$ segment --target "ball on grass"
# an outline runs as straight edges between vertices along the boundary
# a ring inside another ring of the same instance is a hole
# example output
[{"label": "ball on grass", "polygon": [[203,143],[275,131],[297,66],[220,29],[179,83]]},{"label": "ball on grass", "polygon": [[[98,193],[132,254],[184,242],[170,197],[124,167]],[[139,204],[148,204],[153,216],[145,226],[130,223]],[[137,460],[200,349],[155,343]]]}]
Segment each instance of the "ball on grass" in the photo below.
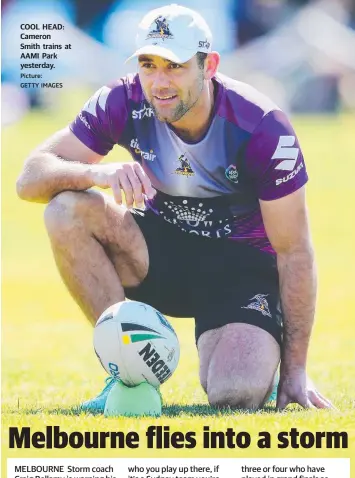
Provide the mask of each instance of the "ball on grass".
[{"label": "ball on grass", "polygon": [[134,301],[124,301],[113,305],[103,312],[96,324],[94,331],[94,347],[96,354],[107,373],[116,379],[120,379],[126,386],[136,386],[143,382],[147,382],[157,388],[169,379],[174,372],[178,364],[180,351],[179,340],[173,328],[167,319],[158,311],[145,303]]}]

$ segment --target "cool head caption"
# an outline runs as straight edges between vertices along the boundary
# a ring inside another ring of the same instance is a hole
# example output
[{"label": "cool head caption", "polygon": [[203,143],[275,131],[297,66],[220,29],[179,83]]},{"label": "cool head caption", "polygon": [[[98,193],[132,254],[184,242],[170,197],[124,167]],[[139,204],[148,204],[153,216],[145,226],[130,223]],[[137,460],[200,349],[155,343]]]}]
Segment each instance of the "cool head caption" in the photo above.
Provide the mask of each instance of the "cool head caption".
[{"label": "cool head caption", "polygon": [[[20,26],[20,37],[21,41],[19,54],[20,62],[20,87],[27,89],[38,89],[43,88],[47,89],[52,88],[59,89],[63,88],[63,83],[56,81],[47,81],[48,72],[52,72],[60,60],[63,51],[72,49],[71,43],[63,43],[65,27],[62,23],[22,23]],[[56,35],[57,41],[52,41],[55,33],[59,33],[63,36],[59,42]]]}]

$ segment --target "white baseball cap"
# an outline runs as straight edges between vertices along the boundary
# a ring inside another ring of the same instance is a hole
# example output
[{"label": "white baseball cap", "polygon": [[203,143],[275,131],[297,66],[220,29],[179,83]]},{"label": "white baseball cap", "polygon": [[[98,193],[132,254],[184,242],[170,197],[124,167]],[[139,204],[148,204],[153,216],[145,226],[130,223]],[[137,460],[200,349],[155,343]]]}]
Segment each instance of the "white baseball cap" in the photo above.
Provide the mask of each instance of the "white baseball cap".
[{"label": "white baseball cap", "polygon": [[173,4],[152,10],[145,15],[139,24],[136,39],[137,50],[126,61],[143,54],[160,56],[169,60],[175,63],[184,63],[191,59],[198,52],[208,53],[211,52],[212,34],[209,27],[204,19],[200,14],[193,10],[176,4]]}]

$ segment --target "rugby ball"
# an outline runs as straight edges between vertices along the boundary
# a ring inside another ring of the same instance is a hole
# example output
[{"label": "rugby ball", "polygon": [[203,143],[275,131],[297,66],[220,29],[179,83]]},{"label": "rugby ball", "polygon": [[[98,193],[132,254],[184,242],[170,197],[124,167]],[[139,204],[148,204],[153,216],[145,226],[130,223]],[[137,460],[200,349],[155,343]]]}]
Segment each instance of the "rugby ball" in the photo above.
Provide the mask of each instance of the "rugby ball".
[{"label": "rugby ball", "polygon": [[158,311],[149,305],[136,301],[124,301],[116,304],[105,310],[98,320],[94,329],[94,346],[95,352],[104,369],[113,377],[119,379],[127,386],[135,386],[141,383],[146,382],[157,388],[169,378],[176,369],[180,353],[179,341],[173,328],[166,318]]}]

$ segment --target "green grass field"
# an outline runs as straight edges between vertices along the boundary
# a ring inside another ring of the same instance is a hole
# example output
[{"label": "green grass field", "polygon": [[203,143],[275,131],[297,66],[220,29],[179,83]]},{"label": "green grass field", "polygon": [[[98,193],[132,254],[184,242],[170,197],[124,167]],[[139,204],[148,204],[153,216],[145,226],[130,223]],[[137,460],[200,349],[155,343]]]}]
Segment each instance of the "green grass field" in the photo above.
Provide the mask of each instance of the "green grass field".
[{"label": "green grass field", "polygon": [[[179,366],[175,374],[162,388],[165,406],[161,419],[109,419],[77,413],[75,408],[81,401],[94,395],[101,389],[105,375],[93,352],[91,328],[67,292],[55,268],[43,223],[44,206],[21,202],[15,194],[15,180],[29,151],[50,134],[67,123],[83,102],[75,95],[65,102],[66,109],[53,113],[33,113],[18,124],[5,128],[2,140],[2,360],[2,427],[3,477],[6,457],[70,457],[78,456],[115,457],[119,456],[166,457],[355,457],[355,334],[354,280],[352,275],[355,270],[354,169],[355,150],[354,145],[355,118],[349,115],[332,118],[295,118],[294,123],[305,154],[309,175],[308,198],[319,272],[319,293],[316,322],[309,357],[309,372],[320,389],[339,408],[339,412],[292,410],[280,414],[271,408],[253,414],[233,412],[218,413],[210,409],[198,380],[198,359],[194,342],[193,319],[171,319],[180,339],[182,352]],[[135,430],[139,432],[144,443],[145,430],[149,424],[169,425],[172,431],[194,431],[201,437],[203,425],[209,425],[211,429],[224,431],[229,427],[251,433],[252,445],[244,450],[208,450],[199,445],[193,450],[146,450],[143,445],[137,450],[86,450],[79,451],[8,450],[8,426],[30,426],[32,430],[43,430],[46,425],[58,425],[66,431],[124,431]],[[349,449],[339,450],[319,449],[301,450],[277,448],[277,433],[295,427],[302,431],[347,431],[349,435]],[[255,439],[259,431],[270,431],[274,444],[270,450],[258,450]],[[129,159],[123,151],[117,148],[109,159]],[[355,458],[351,477],[355,477]]]}]

